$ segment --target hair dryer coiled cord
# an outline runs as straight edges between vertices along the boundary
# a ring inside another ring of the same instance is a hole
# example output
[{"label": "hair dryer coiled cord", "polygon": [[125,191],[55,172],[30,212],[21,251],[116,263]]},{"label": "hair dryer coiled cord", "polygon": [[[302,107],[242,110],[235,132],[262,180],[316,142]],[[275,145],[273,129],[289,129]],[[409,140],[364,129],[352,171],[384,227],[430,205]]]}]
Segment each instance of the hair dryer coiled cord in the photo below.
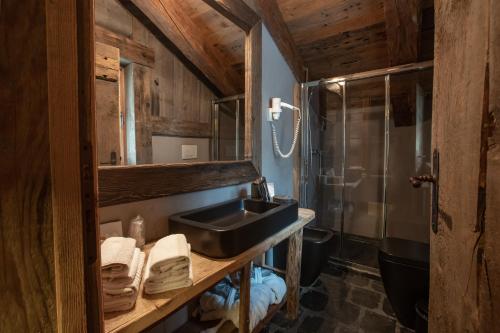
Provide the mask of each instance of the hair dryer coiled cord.
[{"label": "hair dryer coiled cord", "polygon": [[273,139],[273,144],[275,152],[282,158],[284,159],[289,158],[292,154],[296,145],[298,138],[300,128],[301,118],[301,110],[298,108],[294,108],[298,113],[298,118],[294,133],[293,142],[292,140],[292,145],[288,153],[284,154],[280,149],[277,137],[277,132],[274,123],[274,121],[272,122],[271,123]]}]

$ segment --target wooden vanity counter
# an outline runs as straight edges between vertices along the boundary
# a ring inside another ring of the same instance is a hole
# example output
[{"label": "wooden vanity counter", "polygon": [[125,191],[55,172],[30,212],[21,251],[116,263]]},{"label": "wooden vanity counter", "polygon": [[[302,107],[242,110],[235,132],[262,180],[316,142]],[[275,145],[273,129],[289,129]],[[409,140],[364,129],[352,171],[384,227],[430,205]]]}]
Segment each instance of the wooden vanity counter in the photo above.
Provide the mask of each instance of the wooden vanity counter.
[{"label": "wooden vanity counter", "polygon": [[[315,215],[314,211],[300,208],[298,220],[278,233],[235,257],[227,259],[212,259],[192,252],[193,286],[175,290],[155,295],[147,295],[143,293],[143,280],[135,307],[130,311],[105,314],[104,318],[105,332],[138,332],[147,328],[171,314],[188,302],[210,288],[228,274],[242,269],[241,295],[240,322],[240,332],[248,332],[248,324],[250,264],[252,260],[284,240],[289,238],[289,248],[287,262],[286,282],[287,286],[287,313],[292,318],[296,318],[298,312],[300,269],[300,265],[302,249],[302,228],[314,219]],[[147,244],[144,248],[147,256],[153,244]]]}]

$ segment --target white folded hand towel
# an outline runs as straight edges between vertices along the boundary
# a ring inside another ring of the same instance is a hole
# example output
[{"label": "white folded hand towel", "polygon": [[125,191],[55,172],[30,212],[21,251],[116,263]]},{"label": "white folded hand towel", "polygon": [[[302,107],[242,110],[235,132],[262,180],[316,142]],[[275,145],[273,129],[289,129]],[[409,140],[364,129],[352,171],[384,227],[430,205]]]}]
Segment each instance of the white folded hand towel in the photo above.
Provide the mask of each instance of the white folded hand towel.
[{"label": "white folded hand towel", "polygon": [[138,249],[137,250],[134,256],[135,263],[133,265],[134,276],[132,280],[129,284],[123,285],[121,280],[119,283],[112,283],[116,280],[108,281],[103,281],[103,294],[104,300],[117,297],[117,296],[132,295],[136,294],[138,292],[142,276],[142,270],[144,266],[145,260],[145,254]]},{"label": "white folded hand towel", "polygon": [[187,242],[185,236],[181,234],[170,235],[161,239],[155,244],[151,250],[147,261],[144,279],[145,279],[144,288],[146,294],[154,294],[185,287],[190,287],[193,283],[193,275],[192,271],[190,246]]},{"label": "white folded hand towel", "polygon": [[132,262],[136,244],[136,240],[132,238],[116,237],[109,237],[101,245],[101,262],[102,278],[108,278],[127,277]]},{"label": "white folded hand towel", "polygon": [[148,261],[150,265],[149,269],[156,273],[166,272],[174,268],[184,265],[190,265],[190,247],[184,235],[182,234],[174,234],[165,237],[157,241],[151,250],[149,256]]},{"label": "white folded hand towel", "polygon": [[112,299],[104,300],[103,305],[103,311],[106,313],[120,311],[126,311],[132,309],[134,306],[137,298],[137,294],[133,295],[132,295],[116,297]]},{"label": "white folded hand towel", "polygon": [[139,263],[141,250],[139,248],[135,248],[130,266],[126,276],[122,277],[103,277],[102,282],[103,288],[112,289],[122,288],[128,286],[134,281]]}]

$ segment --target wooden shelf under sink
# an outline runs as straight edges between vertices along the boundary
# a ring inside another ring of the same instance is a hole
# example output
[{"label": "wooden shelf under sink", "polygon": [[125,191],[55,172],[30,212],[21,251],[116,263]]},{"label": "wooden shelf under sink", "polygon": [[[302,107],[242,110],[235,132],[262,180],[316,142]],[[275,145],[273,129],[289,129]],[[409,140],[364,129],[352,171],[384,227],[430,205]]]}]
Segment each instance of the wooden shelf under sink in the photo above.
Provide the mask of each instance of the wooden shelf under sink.
[{"label": "wooden shelf under sink", "polygon": [[[316,213],[307,209],[299,209],[299,219],[276,234],[233,258],[225,259],[212,259],[192,252],[193,286],[179,289],[155,295],[145,295],[143,291],[143,280],[141,284],[135,307],[130,311],[105,314],[105,332],[136,332],[141,331],[153,325],[171,314],[191,300],[210,288],[228,274],[248,266],[251,261],[282,241],[289,238],[292,251],[289,251],[289,262],[296,263],[287,273],[286,281],[288,289],[287,298],[289,302],[288,307],[290,314],[298,311],[298,294],[300,275],[300,266],[302,235],[302,228],[314,219]],[[144,250],[147,256],[153,244],[147,244]],[[248,328],[242,328],[240,332],[248,332]]]}]

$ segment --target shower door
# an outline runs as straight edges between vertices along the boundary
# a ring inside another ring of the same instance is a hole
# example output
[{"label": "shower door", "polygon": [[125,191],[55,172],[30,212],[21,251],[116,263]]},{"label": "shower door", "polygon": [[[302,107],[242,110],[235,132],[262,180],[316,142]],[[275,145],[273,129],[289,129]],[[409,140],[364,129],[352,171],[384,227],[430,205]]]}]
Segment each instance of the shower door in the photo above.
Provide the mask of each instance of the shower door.
[{"label": "shower door", "polygon": [[212,141],[212,160],[224,161],[233,160],[241,160],[244,156],[244,129],[245,125],[244,108],[244,95],[238,95],[215,100],[212,102],[212,130],[213,134]]},{"label": "shower door", "polygon": [[395,237],[426,242],[428,238],[430,205],[429,188],[415,192],[408,180],[411,175],[430,173],[430,140],[432,97],[432,68],[407,70],[400,71],[388,70],[376,76],[361,75],[318,82],[304,88],[304,127],[302,141],[301,205],[316,210],[317,224],[335,230],[335,245],[331,250],[331,257],[348,262],[374,268],[378,267],[377,255],[378,243],[383,237]]},{"label": "shower door", "polygon": [[390,105],[389,138],[389,147],[386,189],[386,236],[395,237],[429,243],[430,199],[430,187],[427,182],[417,191],[409,185],[409,178],[414,175],[431,174],[431,132],[432,110],[432,84],[433,72],[432,69],[390,75]]}]

